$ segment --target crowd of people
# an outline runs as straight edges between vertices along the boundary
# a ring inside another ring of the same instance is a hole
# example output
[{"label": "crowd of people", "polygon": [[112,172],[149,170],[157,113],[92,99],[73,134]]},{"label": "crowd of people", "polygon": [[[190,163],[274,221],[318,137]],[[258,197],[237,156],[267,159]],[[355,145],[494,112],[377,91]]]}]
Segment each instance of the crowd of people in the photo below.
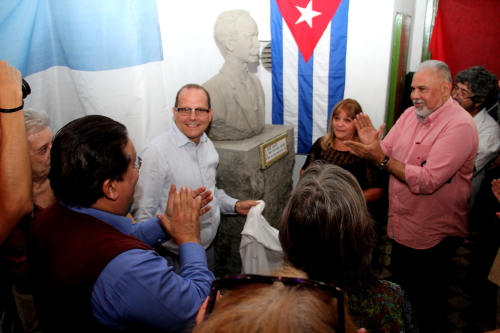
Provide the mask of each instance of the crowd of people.
[{"label": "crowd of people", "polygon": [[[137,153],[124,125],[105,116],[91,115],[70,121],[53,136],[46,112],[23,109],[20,72],[0,60],[0,237],[2,265],[13,283],[13,296],[24,332],[96,331],[116,330],[182,332],[436,332],[438,319],[437,296],[448,272],[447,265],[468,232],[468,222],[475,211],[468,198],[481,198],[481,191],[472,189],[476,178],[500,201],[500,180],[491,181],[487,172],[500,151],[500,128],[485,109],[498,97],[498,79],[480,66],[459,73],[453,86],[448,66],[441,61],[423,61],[413,76],[411,98],[415,106],[406,110],[384,138],[384,124],[377,130],[355,99],[341,100],[332,111],[327,135],[314,142],[279,222],[279,238],[284,254],[284,266],[271,276],[245,275],[215,279],[213,242],[222,214],[247,214],[258,201],[233,199],[215,185],[218,155],[206,132],[212,118],[210,95],[201,85],[189,84],[179,89],[173,109],[174,125]],[[376,225],[385,222],[392,243],[391,264],[393,281],[380,280],[372,264],[377,235]],[[475,275],[472,285],[487,277]]]}]

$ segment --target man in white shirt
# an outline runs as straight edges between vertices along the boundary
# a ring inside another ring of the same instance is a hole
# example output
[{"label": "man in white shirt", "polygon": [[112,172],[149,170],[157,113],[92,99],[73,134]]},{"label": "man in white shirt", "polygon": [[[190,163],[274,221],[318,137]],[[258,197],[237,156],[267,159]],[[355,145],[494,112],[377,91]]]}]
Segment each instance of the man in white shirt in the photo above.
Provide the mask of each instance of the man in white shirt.
[{"label": "man in white shirt", "polygon": [[[496,76],[481,66],[474,66],[458,73],[455,78],[455,85],[451,96],[466,110],[471,114],[478,130],[479,142],[478,152],[474,164],[475,168],[472,180],[472,190],[469,205],[469,231],[475,231],[475,236],[470,248],[469,264],[466,276],[463,283],[462,291],[464,295],[481,298],[483,304],[490,304],[487,300],[494,301],[494,295],[487,280],[487,276],[498,249],[499,244],[497,223],[498,219],[495,215],[496,201],[492,196],[490,182],[492,177],[499,171],[489,170],[490,176],[486,172],[486,166],[497,156],[500,149],[500,126],[486,111],[485,105],[490,105],[497,98],[498,88],[498,80]],[[474,320],[465,316],[464,321]]]},{"label": "man in white shirt", "polygon": [[464,109],[470,113],[474,120],[478,131],[479,139],[479,146],[477,155],[475,161],[475,168],[472,181],[472,191],[469,206],[473,207],[475,200],[485,176],[485,168],[487,164],[497,156],[500,149],[500,127],[496,121],[487,113],[484,106],[497,97],[498,87],[498,80],[496,76],[481,66],[474,66],[458,73],[455,78],[455,85],[452,91],[452,96]]},{"label": "man in white shirt", "polygon": [[[201,187],[211,191],[214,198],[211,204],[212,209],[200,218],[200,236],[202,245],[207,252],[208,267],[213,271],[215,266],[214,258],[213,243],[220,221],[220,214],[238,214],[247,215],[250,208],[259,203],[253,200],[239,201],[227,195],[223,190],[216,187],[216,170],[219,160],[218,154],[212,142],[207,136],[205,132],[212,119],[212,112],[209,93],[201,86],[194,84],[188,84],[180,89],[176,97],[175,106],[172,110],[174,118],[172,128],[153,139],[139,154],[142,159],[141,176],[136,186],[135,198],[131,213],[137,221],[142,221],[165,211],[167,199],[169,194],[170,184],[197,189]],[[166,257],[176,271],[180,268],[178,254],[178,246],[170,241],[161,245],[168,251]]]}]

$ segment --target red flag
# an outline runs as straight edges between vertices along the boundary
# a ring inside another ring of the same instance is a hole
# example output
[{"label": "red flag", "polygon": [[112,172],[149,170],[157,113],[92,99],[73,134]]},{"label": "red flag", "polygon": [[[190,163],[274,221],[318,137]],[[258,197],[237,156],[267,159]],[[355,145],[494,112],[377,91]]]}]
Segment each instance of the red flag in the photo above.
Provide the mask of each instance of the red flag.
[{"label": "red flag", "polygon": [[[318,42],[330,21],[337,10],[341,0],[318,1],[314,1],[314,6],[312,0],[276,0],[282,15],[293,36],[304,59],[307,62],[313,53]],[[301,21],[307,22],[308,17],[314,18],[314,26],[311,20],[311,27],[307,24],[296,24]]]},{"label": "red flag", "polygon": [[460,71],[476,65],[482,65],[500,78],[500,21],[499,17],[500,9],[500,0],[440,0],[429,49],[432,55],[432,59],[444,61],[450,68],[453,77]]}]

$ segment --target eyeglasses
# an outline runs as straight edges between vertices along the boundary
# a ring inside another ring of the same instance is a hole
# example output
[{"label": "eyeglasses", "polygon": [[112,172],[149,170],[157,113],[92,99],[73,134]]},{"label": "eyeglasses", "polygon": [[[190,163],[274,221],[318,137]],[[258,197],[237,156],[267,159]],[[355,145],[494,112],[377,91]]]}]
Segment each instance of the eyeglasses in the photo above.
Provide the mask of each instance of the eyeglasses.
[{"label": "eyeglasses", "polygon": [[206,319],[213,310],[216,302],[218,292],[230,290],[242,285],[255,283],[258,284],[266,284],[271,285],[275,282],[280,282],[287,286],[301,286],[325,292],[331,297],[337,299],[337,313],[339,332],[345,332],[344,301],[344,296],[342,292],[339,288],[333,287],[325,283],[307,279],[286,277],[243,274],[241,275],[229,276],[218,278],[217,280],[213,281],[207,304],[204,320]]},{"label": "eyeglasses", "polygon": [[142,158],[137,155],[136,158],[136,159],[133,166],[130,167],[132,168],[136,168],[138,171],[141,167],[142,163]]},{"label": "eyeglasses", "polygon": [[190,115],[192,111],[194,111],[196,116],[200,117],[204,117],[207,116],[207,115],[210,110],[208,109],[204,109],[198,108],[194,109],[188,108],[175,108],[181,116],[188,116]]},{"label": "eyeglasses", "polygon": [[455,94],[459,95],[463,99],[468,99],[474,97],[473,95],[467,96],[469,95],[469,91],[465,89],[461,88],[457,85],[456,84],[453,88],[452,93]]}]

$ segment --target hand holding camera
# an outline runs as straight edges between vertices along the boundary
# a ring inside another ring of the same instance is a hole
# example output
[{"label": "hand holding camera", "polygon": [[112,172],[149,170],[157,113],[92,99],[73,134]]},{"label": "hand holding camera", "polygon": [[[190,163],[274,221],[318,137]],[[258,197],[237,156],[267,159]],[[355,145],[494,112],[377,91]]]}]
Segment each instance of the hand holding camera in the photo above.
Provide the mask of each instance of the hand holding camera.
[{"label": "hand holding camera", "polygon": [[27,97],[31,92],[29,84],[21,78],[21,73],[12,66],[9,66],[6,61],[1,60],[0,63],[0,112],[7,113],[15,112],[23,109],[24,105],[23,99]]}]

